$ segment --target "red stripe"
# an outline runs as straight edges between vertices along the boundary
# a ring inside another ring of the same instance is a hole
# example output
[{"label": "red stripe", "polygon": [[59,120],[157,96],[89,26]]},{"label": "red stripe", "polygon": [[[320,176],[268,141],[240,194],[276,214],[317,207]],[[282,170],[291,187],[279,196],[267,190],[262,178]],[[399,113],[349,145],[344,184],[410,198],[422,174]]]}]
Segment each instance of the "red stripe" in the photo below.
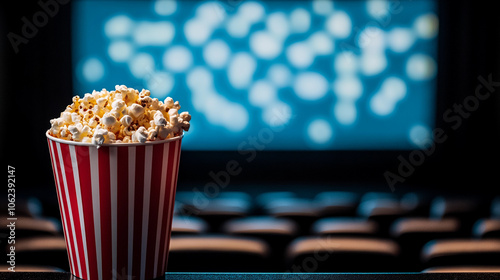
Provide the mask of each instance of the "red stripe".
[{"label": "red stripe", "polygon": [[169,142],[168,169],[166,172],[168,172],[165,199],[164,215],[163,219],[164,219],[162,227],[165,229],[163,236],[165,236],[165,240],[166,244],[163,245],[162,249],[166,248],[166,253],[163,257],[162,264],[166,272],[166,268],[168,259],[168,249],[170,241],[171,224],[173,215],[173,207],[175,199],[171,194],[175,186],[175,181],[176,180],[172,181],[172,177],[173,171],[176,167],[177,164],[175,156],[175,146],[176,142]]},{"label": "red stripe", "polygon": [[143,203],[144,189],[144,174],[145,146],[137,146],[136,149],[135,179],[134,202],[134,218],[133,249],[134,254],[133,261],[133,265],[132,274],[138,278],[140,277],[141,256],[142,230],[142,225],[143,221],[142,216]]},{"label": "red stripe", "polygon": [[57,144],[53,141],[53,148],[55,159],[56,164],[59,177],[58,187],[60,195],[60,209],[62,214],[62,218],[66,220],[65,221],[66,226],[64,232],[66,240],[66,244],[68,251],[69,260],[72,271],[75,275],[77,273],[76,258],[75,250],[73,247],[74,242],[72,233],[68,206],[66,200],[66,193],[64,189],[64,182],[62,170],[62,164],[59,160],[59,153],[57,148]]},{"label": "red stripe", "polygon": [[[128,244],[128,229],[129,223],[127,214],[129,205],[128,186],[128,167],[129,163],[128,152],[129,147],[117,147],[117,174],[110,174],[110,168],[109,147],[102,147],[98,148],[100,212],[101,228],[102,279],[113,279],[112,262],[111,201],[110,176],[117,176],[117,218],[116,222],[117,238],[116,266],[117,270],[114,275],[121,275],[128,270],[128,246],[134,246],[133,266],[132,271],[133,276],[139,276],[141,271],[141,257],[146,257],[146,278],[155,278],[163,275],[166,268],[167,255],[163,254],[165,248],[169,248],[170,235],[180,154],[181,141],[154,145],[151,169],[145,172],[145,146],[136,146],[135,163],[134,202],[134,219],[133,240],[132,244]],[[97,279],[98,275],[92,199],[91,168],[89,150],[96,147],[75,146],[77,160],[85,228],[81,228],[74,174],[68,145],[60,144],[63,162],[59,162],[58,153],[55,142],[48,140],[49,150],[56,156],[52,159],[53,171],[61,213],[61,217],[65,217],[66,222],[64,228],[68,248],[71,250],[70,264],[73,274],[79,277],[89,279]],[[143,215],[144,183],[145,176],[151,176],[151,181],[148,223],[147,236],[142,236]],[[162,210],[161,230],[158,270],[154,272],[155,260],[156,241],[158,214]],[[71,209],[67,203],[60,164],[64,164],[69,200],[71,204]],[[78,248],[81,272],[76,271],[76,251],[73,247],[74,239]],[[141,256],[142,250],[141,246],[143,238],[147,238],[146,256]],[[163,209],[159,209],[160,194],[163,187],[165,192]],[[73,237],[69,214],[71,210],[73,221],[76,236]],[[87,275],[85,258],[85,248],[87,253],[89,266],[89,275]],[[85,230],[87,248],[84,247],[81,232]],[[165,185],[161,185],[162,172],[167,172]],[[164,149],[168,149],[168,159],[163,158]]]},{"label": "red stripe", "polygon": [[[177,161],[176,166],[175,166],[177,170],[175,172],[175,183],[174,187],[175,189],[177,188],[178,176],[178,175],[180,164],[181,149],[182,143],[182,138],[178,140],[177,155]],[[175,195],[176,191],[174,193],[174,198],[175,200]]]},{"label": "red stripe", "polygon": [[165,184],[166,191],[165,192],[163,212],[164,213],[161,228],[162,226],[162,234],[163,238],[160,246],[161,250],[160,257],[161,263],[159,266],[159,274],[164,274],[167,270],[168,248],[170,241],[170,237],[173,214],[173,208],[175,201],[175,181],[176,180],[172,181],[172,175],[176,167],[177,163],[175,159],[175,149],[176,141],[172,142],[168,142],[165,147],[169,150],[168,155],[166,161],[168,165],[164,172],[166,172],[167,176]]},{"label": "red stripe", "polygon": [[85,232],[87,248],[87,253],[89,265],[89,279],[97,279],[98,275],[97,262],[94,225],[93,214],[92,193],[90,164],[89,151],[89,147],[81,146],[75,146],[75,151],[77,155],[79,172],[80,183],[82,202],[82,208],[85,226]]},{"label": "red stripe", "polygon": [[122,246],[128,243],[128,168],[128,147],[118,147],[117,150],[117,266],[117,273],[120,275],[126,275],[128,263],[128,250],[127,246]]},{"label": "red stripe", "polygon": [[153,146],[152,158],[151,183],[149,213],[148,234],[146,256],[146,269],[145,278],[150,279],[155,278],[154,264],[155,260],[156,234],[156,224],[158,219],[159,205],[159,199],[161,188],[162,161],[163,153],[163,145],[158,144]]},{"label": "red stripe", "polygon": [[[159,227],[161,228],[160,233],[161,238],[160,241],[158,250],[159,250],[158,264],[157,273],[159,274],[164,271],[164,264],[165,258],[164,254],[165,242],[167,242],[166,232],[167,232],[165,223],[168,219],[166,209],[168,209],[168,205],[169,201],[168,202],[169,190],[169,179],[168,170],[172,167],[169,159],[171,157],[163,158],[164,165],[162,168],[163,172],[167,173],[165,180],[165,184],[161,187],[165,189],[163,199],[164,201],[163,208],[158,211],[162,211],[162,218],[160,222]],[[170,143],[166,143],[162,145],[164,146],[164,150],[168,150],[170,155]]]},{"label": "red stripe", "polygon": [[[48,139],[49,149],[53,170],[54,178],[55,182],[56,192],[58,198],[60,214],[62,220],[64,236],[65,236],[66,244],[69,244],[69,238],[67,233],[64,209],[62,200],[62,196],[60,191],[60,187],[62,179],[59,178],[61,173],[58,161],[58,155],[57,150],[55,146],[55,142]],[[73,269],[72,262],[70,257],[69,250],[67,250],[68,258],[68,263],[71,270]]]},{"label": "red stripe", "polygon": [[111,214],[110,179],[109,154],[109,147],[100,147],[98,150],[99,178],[100,220],[101,238],[102,271],[102,275],[103,279],[112,279],[112,265],[111,258],[112,260],[111,227]]},{"label": "red stripe", "polygon": [[[178,139],[178,143],[172,143],[173,149],[177,151],[177,158],[174,158],[175,163],[173,167],[175,170],[173,174],[174,177],[175,175],[175,180],[173,185],[170,187],[174,189],[173,190],[172,197],[170,197],[171,202],[175,202],[175,197],[177,185],[179,166],[180,161],[181,143],[182,139]],[[171,228],[173,216],[174,208],[174,203],[171,203],[170,207],[171,208],[167,210],[167,213],[169,213],[169,220],[167,221],[168,225],[168,230],[167,234],[169,242],[168,241],[167,248],[167,252],[165,262],[165,266],[168,261],[168,254],[170,242]],[[175,155],[175,151],[172,155],[173,158]],[[176,145],[174,144],[177,144],[177,148],[176,150]]]},{"label": "red stripe", "polygon": [[[69,149],[69,145],[61,144],[60,147],[65,169],[66,180],[67,184],[67,188],[69,200],[68,207],[70,209],[73,220],[74,233],[75,235],[73,238],[75,239],[77,248],[75,248],[74,252],[75,256],[78,255],[78,258],[73,260],[80,263],[74,267],[80,272],[74,276],[82,278],[86,278],[87,277],[85,269],[86,265],[85,262],[85,258],[83,246],[83,237],[81,234],[82,230],[80,222],[79,214],[77,197],[76,196],[75,181],[73,172],[73,168],[71,160],[71,155]],[[68,225],[71,226],[71,223]],[[70,232],[73,234],[73,231]],[[80,265],[80,268],[77,266]]]}]

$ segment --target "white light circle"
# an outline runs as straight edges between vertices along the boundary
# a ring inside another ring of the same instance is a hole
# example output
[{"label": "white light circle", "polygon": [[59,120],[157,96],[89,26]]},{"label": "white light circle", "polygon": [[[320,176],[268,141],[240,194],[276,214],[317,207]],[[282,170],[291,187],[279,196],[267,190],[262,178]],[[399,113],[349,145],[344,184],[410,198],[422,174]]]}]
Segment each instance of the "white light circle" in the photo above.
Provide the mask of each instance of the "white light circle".
[{"label": "white light circle", "polygon": [[273,85],[268,82],[264,80],[259,80],[254,83],[251,87],[249,91],[249,102],[254,106],[260,107],[264,107],[275,101],[277,98],[277,94],[276,89]]},{"label": "white light circle", "polygon": [[353,53],[348,51],[344,51],[339,53],[335,56],[334,65],[334,69],[337,73],[342,74],[353,74],[357,71],[358,67],[358,60],[357,56]]},{"label": "white light circle", "polygon": [[267,74],[267,78],[276,86],[279,87],[284,87],[289,85],[291,81],[292,75],[288,67],[282,64],[273,64],[269,69]]},{"label": "white light circle", "polygon": [[133,49],[132,45],[127,41],[113,41],[108,47],[108,54],[111,59],[116,62],[126,62],[131,56],[134,50]]},{"label": "white light circle", "polygon": [[274,36],[270,33],[263,31],[259,31],[252,34],[250,38],[250,47],[257,57],[264,59],[273,59],[277,57],[282,51],[282,43]]},{"label": "white light circle", "polygon": [[340,75],[333,83],[333,93],[340,99],[344,101],[349,101],[353,102],[361,97],[363,89],[362,83],[357,76],[351,75]]},{"label": "white light circle", "polygon": [[361,48],[363,52],[375,52],[379,53],[384,51],[386,43],[385,40],[385,33],[381,28],[371,26],[364,29],[359,35],[357,39],[357,45]]},{"label": "white light circle", "polygon": [[326,28],[330,33],[332,35],[336,38],[346,38],[350,35],[352,28],[352,23],[350,17],[345,12],[341,11],[336,11],[338,12],[335,12],[330,16],[326,22]]},{"label": "white light circle", "polygon": [[395,77],[389,77],[383,82],[382,89],[382,93],[384,97],[396,102],[402,99],[406,96],[407,88],[407,87],[404,81],[399,78]]},{"label": "white light circle", "polygon": [[108,49],[108,54],[111,59],[116,62],[124,62],[128,60],[130,58],[134,51],[132,44],[131,44],[127,41],[114,41],[109,44]]},{"label": "white light circle", "polygon": [[205,90],[212,89],[213,85],[213,76],[211,72],[207,69],[201,66],[192,69],[187,75],[186,81],[188,86],[190,90],[195,91],[200,91]]},{"label": "white light circle", "polygon": [[432,141],[432,134],[431,130],[427,126],[419,124],[415,124],[417,125],[412,126],[409,131],[409,139],[411,143],[421,148],[424,148],[429,145]]},{"label": "white light circle", "polygon": [[257,64],[254,58],[246,52],[241,52],[234,55],[230,61],[227,69],[228,77],[229,81],[233,87],[237,89],[241,89],[245,88],[249,85],[252,80]]},{"label": "white light circle", "polygon": [[172,89],[174,85],[174,78],[169,73],[165,72],[156,72],[151,75],[146,81],[146,86],[151,92],[153,97],[155,97],[161,100],[165,99]]},{"label": "white light circle", "polygon": [[246,128],[248,124],[249,119],[249,115],[246,109],[241,104],[234,103],[221,110],[216,107],[218,112],[218,116],[223,120],[225,127],[229,130],[233,132],[239,132]]},{"label": "white light circle", "polygon": [[156,46],[163,46],[169,44],[172,40],[175,34],[175,28],[172,23],[165,21],[161,21],[159,22],[142,22],[137,25],[133,32],[133,38],[135,43],[139,45]]},{"label": "white light circle", "polygon": [[422,15],[417,18],[414,23],[414,29],[416,32],[417,36],[424,39],[430,39],[436,37],[436,36],[438,32],[439,24],[438,17],[434,14],[430,13],[428,14]]},{"label": "white light circle", "polygon": [[249,32],[251,25],[245,18],[236,14],[229,19],[226,24],[226,29],[229,35],[235,38],[243,38],[247,36]]},{"label": "white light circle", "polygon": [[291,45],[286,49],[286,56],[288,60],[291,64],[297,68],[307,68],[313,63],[315,56],[312,49],[305,43],[299,42]]},{"label": "white light circle", "polygon": [[370,103],[369,103],[371,111],[374,113],[380,116],[386,116],[390,114],[394,111],[395,107],[395,102],[387,98],[385,98],[383,94],[377,93],[370,99]]},{"label": "white light circle", "polygon": [[382,72],[387,66],[387,59],[384,53],[362,53],[360,61],[361,65],[361,71],[362,71],[364,75],[369,76],[376,75]]},{"label": "white light circle", "polygon": [[238,10],[238,14],[242,16],[247,22],[251,23],[255,23],[259,21],[263,18],[265,14],[265,10],[263,6],[260,3],[251,1],[246,1],[240,5]]},{"label": "white light circle", "polygon": [[[225,20],[226,16],[227,16],[224,7],[220,3],[216,2],[204,2],[197,8],[196,12],[196,16],[199,21],[211,28],[215,28],[216,27]],[[186,1],[182,0],[180,1]]]},{"label": "white light circle", "polygon": [[156,0],[154,5],[154,9],[155,11],[158,15],[167,16],[173,14],[177,9],[177,2],[174,0]]},{"label": "white light circle", "polygon": [[219,69],[224,67],[227,63],[230,56],[230,49],[227,44],[223,41],[219,39],[210,42],[204,47],[203,52],[203,56],[206,63],[213,68]]},{"label": "white light circle", "polygon": [[415,41],[415,37],[411,29],[403,28],[394,28],[388,33],[387,38],[387,43],[390,49],[395,52],[400,53],[408,51],[409,48],[413,45]]},{"label": "white light circle", "polygon": [[192,55],[190,51],[186,47],[180,46],[173,46],[167,50],[164,54],[163,59],[163,63],[166,68],[174,72],[183,72],[187,70],[191,65],[193,61]]},{"label": "white light circle", "polygon": [[309,30],[311,23],[311,17],[308,11],[302,8],[298,8],[294,10],[293,10],[291,14],[290,15],[290,26],[292,31],[296,33],[303,33]]},{"label": "white light circle", "polygon": [[336,119],[340,124],[345,125],[351,125],[356,121],[357,117],[357,112],[355,104],[356,103],[343,101],[342,100],[338,102],[337,102],[334,107],[334,114]]},{"label": "white light circle", "polygon": [[212,32],[212,28],[208,25],[203,22],[203,21],[196,19],[191,19],[186,22],[184,26],[184,33],[186,37],[186,38],[191,45],[197,46],[201,45],[206,42],[207,39],[211,36]]},{"label": "white light circle", "polygon": [[325,144],[331,140],[333,136],[333,130],[329,122],[323,119],[318,119],[314,120],[308,125],[307,130],[307,134],[310,139],[311,140],[316,144]]},{"label": "white light circle", "polygon": [[127,16],[123,15],[119,15],[111,18],[105,23],[104,29],[106,36],[110,38],[123,37],[129,35],[131,30],[133,29],[133,23],[131,19]]},{"label": "white light circle", "polygon": [[317,14],[325,16],[330,15],[333,11],[334,7],[333,6],[333,1],[317,0],[313,0],[312,4],[313,8],[313,12]]},{"label": "white light circle", "polygon": [[100,59],[96,58],[89,58],[83,62],[82,69],[82,75],[85,80],[91,83],[96,82],[102,79],[105,73],[105,69],[103,64]]},{"label": "white light circle", "polygon": [[270,105],[265,107],[262,114],[262,118],[265,123],[272,127],[277,127],[282,126],[288,123],[292,116],[292,110],[288,104],[281,102],[275,102]]},{"label": "white light circle", "polygon": [[289,23],[286,16],[283,12],[274,12],[267,17],[266,22],[266,27],[269,32],[273,34],[273,36],[277,37],[282,40],[283,40],[288,36],[290,32],[290,28]]},{"label": "white light circle", "polygon": [[418,81],[427,80],[435,77],[437,70],[437,65],[434,59],[428,55],[422,54],[413,54],[408,60],[406,66],[406,72],[408,76],[412,79]]},{"label": "white light circle", "polygon": [[154,58],[148,53],[139,53],[132,58],[129,63],[129,67],[130,71],[135,78],[141,79],[150,75],[154,72],[155,66]]},{"label": "white light circle", "polygon": [[318,73],[312,72],[305,72],[297,75],[294,81],[293,88],[298,97],[304,100],[312,101],[313,100],[317,100],[325,96],[328,90],[328,83],[325,77]]},{"label": "white light circle", "polygon": [[367,7],[367,12],[373,17],[377,19],[379,19],[388,15],[390,7],[388,1],[384,0],[370,0],[366,3]]},{"label": "white light circle", "polygon": [[[208,109],[207,107],[208,101],[213,95],[212,89],[208,88],[209,89],[200,87],[193,89],[192,89],[190,85],[191,93],[191,102],[194,108],[201,113],[205,113]],[[206,117],[208,118],[207,114]]]},{"label": "white light circle", "polygon": [[310,47],[314,52],[317,55],[328,55],[332,53],[334,49],[334,45],[333,40],[327,33],[322,31],[318,31],[313,34],[308,38],[307,42]]}]

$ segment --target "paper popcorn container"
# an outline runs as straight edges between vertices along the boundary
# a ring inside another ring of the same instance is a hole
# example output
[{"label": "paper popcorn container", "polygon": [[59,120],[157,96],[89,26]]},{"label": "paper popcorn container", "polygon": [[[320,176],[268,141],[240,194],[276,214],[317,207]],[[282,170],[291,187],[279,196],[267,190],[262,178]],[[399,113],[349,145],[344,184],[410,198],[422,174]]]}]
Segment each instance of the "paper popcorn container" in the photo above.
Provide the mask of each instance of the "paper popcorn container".
[{"label": "paper popcorn container", "polygon": [[162,141],[156,141],[148,143],[106,144],[98,148],[94,145],[58,139],[47,134],[48,144],[53,170],[71,271],[76,277],[93,280],[124,279],[152,279],[164,275],[166,268],[181,147],[182,136]]}]

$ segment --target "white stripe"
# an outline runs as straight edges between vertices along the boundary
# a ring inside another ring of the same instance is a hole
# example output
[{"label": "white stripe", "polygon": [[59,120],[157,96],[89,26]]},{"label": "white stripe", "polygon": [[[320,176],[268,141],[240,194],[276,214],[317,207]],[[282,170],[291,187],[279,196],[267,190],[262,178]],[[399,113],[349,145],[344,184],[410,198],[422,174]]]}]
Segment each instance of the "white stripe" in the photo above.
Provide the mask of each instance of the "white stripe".
[{"label": "white stripe", "polygon": [[83,210],[81,192],[81,188],[79,178],[78,161],[76,155],[75,146],[69,146],[69,149],[71,157],[73,172],[75,184],[75,190],[77,198],[77,203],[80,222],[81,229],[82,233],[83,245],[85,259],[87,279],[89,276],[89,268],[87,248],[86,237],[86,232],[83,214]]},{"label": "white stripe", "polygon": [[155,275],[158,275],[159,273],[158,269],[164,269],[158,267],[158,260],[160,248],[160,240],[165,238],[164,236],[160,236],[162,228],[161,225],[163,219],[164,207],[165,196],[166,186],[166,176],[168,168],[168,143],[164,143],[163,154],[162,160],[163,158],[162,167],[160,196],[159,207],[159,213],[157,223],[156,245],[155,246],[155,258],[154,269]]},{"label": "white stripe", "polygon": [[89,155],[91,171],[92,200],[93,211],[94,225],[95,238],[96,248],[96,252],[98,275],[98,279],[102,279],[102,256],[101,237],[100,208],[99,182],[99,170],[98,155],[98,151],[96,147],[89,147]]},{"label": "white stripe", "polygon": [[141,252],[141,265],[140,280],[145,279],[145,269],[147,254],[147,243],[149,211],[150,201],[151,183],[151,179],[153,152],[153,145],[149,145],[145,147],[145,154],[144,177],[144,188],[142,218],[142,229]]},{"label": "white stripe", "polygon": [[128,245],[129,243],[128,250],[128,271],[129,279],[132,279],[133,257],[133,249],[134,245],[133,241],[134,225],[134,200],[135,172],[136,152],[136,148],[132,146],[128,148]]},{"label": "white stripe", "polygon": [[112,245],[112,272],[118,272],[117,267],[117,175],[117,147],[109,147],[110,163],[110,179],[111,213],[111,227],[112,241],[111,239]]},{"label": "white stripe", "polygon": [[78,246],[77,242],[77,238],[75,230],[73,215],[73,211],[69,195],[69,193],[66,176],[65,175],[65,165],[63,161],[62,154],[60,147],[60,143],[56,143],[58,153],[59,161],[61,163],[61,170],[66,197],[66,201],[69,209],[68,214],[69,212],[69,220],[71,225],[71,229],[74,249],[76,252],[77,265],[78,269],[77,272],[77,276],[81,276],[81,271],[82,271],[80,262]]},{"label": "white stripe", "polygon": [[60,178],[59,174],[58,169],[59,166],[57,165],[56,160],[54,149],[55,149],[52,144],[56,143],[51,141],[51,146],[52,146],[50,150],[51,151],[54,170],[56,175],[56,189],[58,198],[60,205],[59,205],[62,218],[62,222],[64,229],[64,235],[67,246],[69,252],[68,253],[69,262],[71,267],[71,272],[76,273],[72,256],[72,250],[70,240],[70,233],[68,229],[66,215],[64,210],[65,206],[64,199],[63,201],[62,196],[60,182]]},{"label": "white stripe", "polygon": [[[170,185],[171,186],[171,190],[169,198],[169,206],[166,212],[167,212],[167,224],[165,225],[167,228],[166,232],[168,237],[167,240],[169,242],[165,242],[164,252],[164,256],[167,256],[167,248],[169,244],[170,240],[170,236],[168,236],[168,233],[171,229],[171,222],[173,211],[171,211],[172,207],[172,205],[175,201],[174,197],[176,186],[173,184],[175,184],[175,180],[177,176],[178,165],[179,163],[177,159],[178,153],[178,148],[179,140],[175,141],[175,149],[174,154],[173,165],[171,168],[171,177],[172,179]],[[164,269],[166,270],[166,266],[167,264],[166,262],[162,265],[164,265]],[[177,165],[176,163],[177,160]]]}]

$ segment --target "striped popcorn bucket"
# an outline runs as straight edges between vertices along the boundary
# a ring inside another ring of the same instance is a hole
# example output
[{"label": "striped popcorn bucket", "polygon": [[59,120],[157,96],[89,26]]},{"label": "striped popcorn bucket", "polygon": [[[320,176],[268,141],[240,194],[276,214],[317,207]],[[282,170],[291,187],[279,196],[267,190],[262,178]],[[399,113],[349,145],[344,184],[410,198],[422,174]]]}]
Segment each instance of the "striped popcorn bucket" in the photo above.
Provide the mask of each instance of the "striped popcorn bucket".
[{"label": "striped popcorn bucket", "polygon": [[151,279],[163,276],[166,268],[180,155],[182,136],[166,140],[147,143],[109,144],[98,147],[89,144],[57,139],[47,134],[49,150],[52,164],[71,272],[76,277],[93,280],[124,279]]}]

